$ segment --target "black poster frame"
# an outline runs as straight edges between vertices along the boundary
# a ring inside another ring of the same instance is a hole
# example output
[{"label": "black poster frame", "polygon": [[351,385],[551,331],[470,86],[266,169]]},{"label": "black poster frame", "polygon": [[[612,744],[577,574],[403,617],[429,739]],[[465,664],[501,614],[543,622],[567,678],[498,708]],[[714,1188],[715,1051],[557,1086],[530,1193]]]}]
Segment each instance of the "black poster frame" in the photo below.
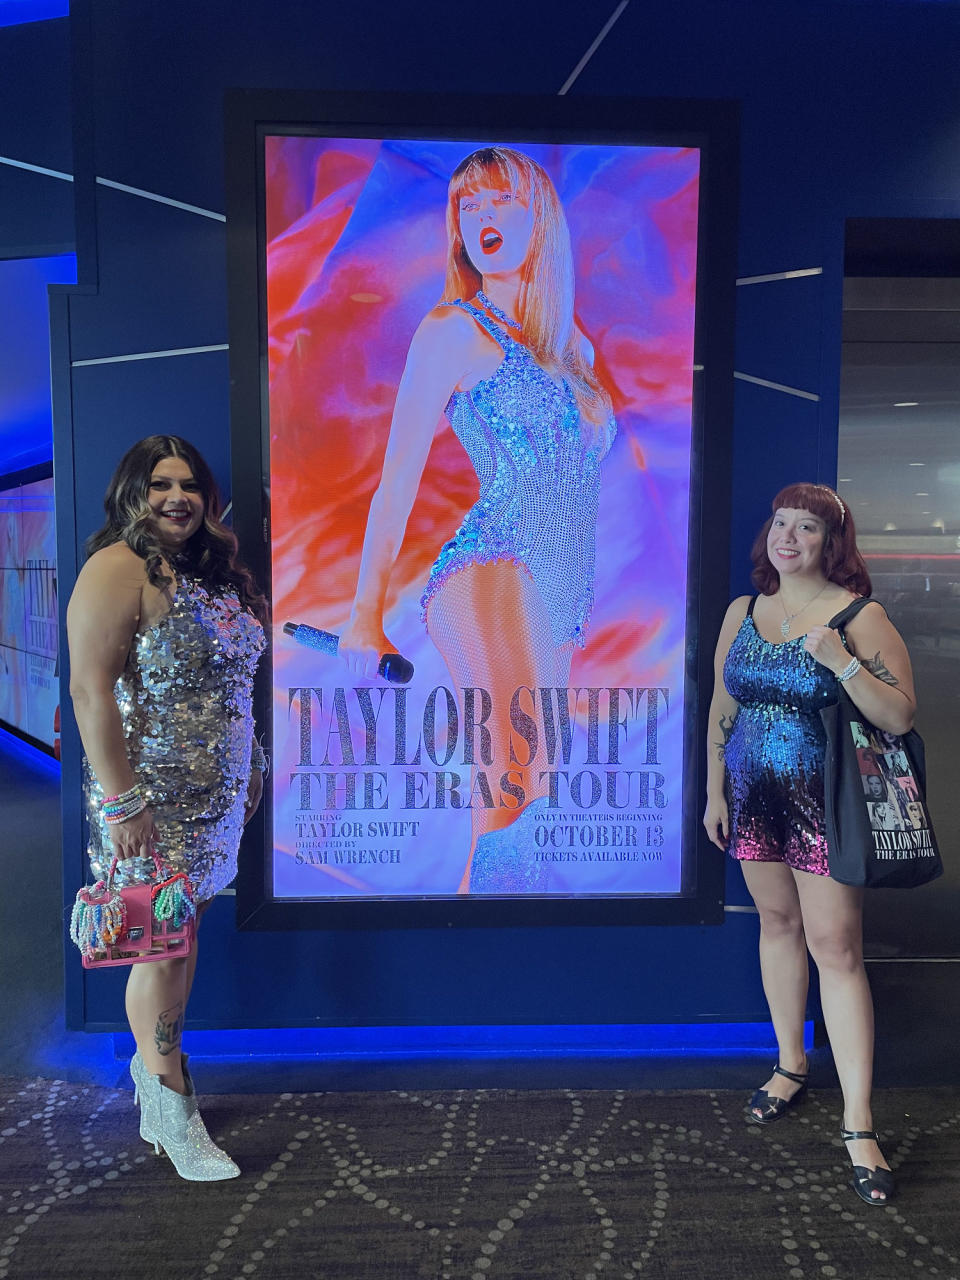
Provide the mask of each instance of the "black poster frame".
[{"label": "black poster frame", "polygon": [[[705,782],[704,735],[712,678],[713,641],[728,600],[730,470],[733,404],[733,351],[739,136],[739,106],[729,101],[681,99],[492,97],[231,90],[226,95],[226,161],[233,522],[246,560],[261,583],[269,583],[269,445],[264,248],[264,137],[273,134],[369,137],[437,137],[697,147],[701,161],[694,371],[690,520],[687,614],[685,769],[681,797],[685,848],[695,850],[693,882],[682,895],[559,897],[451,897],[275,900],[270,894],[267,846],[272,827],[269,797],[245,830],[237,882],[238,927],[250,929],[505,927],[537,925],[718,924],[723,920],[724,859],[707,840],[700,821]],[[258,728],[270,731],[270,661],[263,662],[255,688]]]}]

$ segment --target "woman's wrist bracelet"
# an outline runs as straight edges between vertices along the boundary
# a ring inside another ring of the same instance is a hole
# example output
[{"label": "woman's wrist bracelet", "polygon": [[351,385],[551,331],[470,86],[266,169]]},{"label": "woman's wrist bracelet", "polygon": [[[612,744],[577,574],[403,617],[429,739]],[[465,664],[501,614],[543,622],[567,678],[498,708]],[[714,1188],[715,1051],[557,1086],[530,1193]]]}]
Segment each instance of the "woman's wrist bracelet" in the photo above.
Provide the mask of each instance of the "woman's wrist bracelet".
[{"label": "woman's wrist bracelet", "polygon": [[122,823],[136,816],[147,808],[146,800],[142,799],[140,801],[121,810],[109,811],[104,811],[103,815],[106,823],[112,825]]},{"label": "woman's wrist bracelet", "polygon": [[269,759],[264,749],[255,738],[251,752],[251,768],[260,772],[266,775],[269,770]]},{"label": "woman's wrist bracelet", "polygon": [[115,796],[105,798],[101,806],[104,819],[108,824],[117,824],[126,821],[142,812],[148,806],[140,784],[135,784],[132,788]]},{"label": "woman's wrist bracelet", "polygon": [[853,657],[846,667],[836,677],[839,682],[845,683],[858,673],[861,669],[861,662],[857,657]]},{"label": "woman's wrist bracelet", "polygon": [[102,803],[104,807],[121,803],[126,803],[143,794],[139,783],[135,783],[130,789],[114,796],[105,796]]}]

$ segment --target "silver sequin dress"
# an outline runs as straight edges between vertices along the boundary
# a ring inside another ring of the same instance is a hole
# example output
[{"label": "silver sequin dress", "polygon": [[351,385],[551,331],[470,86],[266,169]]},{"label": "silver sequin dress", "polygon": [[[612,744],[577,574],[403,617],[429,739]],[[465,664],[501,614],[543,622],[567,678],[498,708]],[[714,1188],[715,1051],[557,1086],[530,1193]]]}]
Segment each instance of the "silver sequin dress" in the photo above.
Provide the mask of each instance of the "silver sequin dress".
[{"label": "silver sequin dress", "polygon": [[470,564],[508,559],[523,565],[529,572],[547,609],[554,645],[583,644],[586,624],[592,609],[595,549],[601,462],[615,436],[616,426],[612,416],[591,445],[584,442],[578,405],[568,383],[557,381],[538,365],[527,348],[478,308],[459,300],[451,304],[468,313],[504,350],[504,359],[495,372],[468,391],[453,393],[445,413],[475,469],[480,483],[480,495],[452,539],[444,545],[432,568],[421,602],[424,618],[432,597],[450,576]]},{"label": "silver sequin dress", "polygon": [[[208,899],[234,879],[249,777],[253,731],[252,697],[253,677],[266,640],[260,622],[242,605],[233,589],[208,588],[198,579],[179,575],[172,609],[156,625],[137,635],[115,689],[129,759],[155,817],[157,833],[156,851],[167,864],[190,875],[199,902]],[[91,865],[98,877],[106,871],[113,856],[107,827],[99,813],[103,794],[85,762]]]}]

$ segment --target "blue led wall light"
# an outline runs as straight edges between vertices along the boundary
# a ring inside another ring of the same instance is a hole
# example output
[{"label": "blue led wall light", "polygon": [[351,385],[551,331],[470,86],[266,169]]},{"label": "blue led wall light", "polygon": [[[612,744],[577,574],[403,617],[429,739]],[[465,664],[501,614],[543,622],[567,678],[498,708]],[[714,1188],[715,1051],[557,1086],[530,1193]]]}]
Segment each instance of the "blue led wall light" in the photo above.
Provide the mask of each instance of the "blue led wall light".
[{"label": "blue led wall light", "polygon": [[69,0],[0,0],[0,27],[16,25],[42,20],[69,16]]},{"label": "blue led wall light", "polygon": [[[323,1028],[282,1028],[218,1031],[188,1031],[188,1049],[197,1058],[296,1061],[513,1058],[643,1058],[653,1056],[776,1054],[776,1043],[770,1023],[705,1023],[701,1024],[675,1024],[436,1026]],[[119,1033],[113,1037],[117,1059],[129,1059],[135,1047],[131,1034]],[[804,1042],[807,1049],[813,1049],[813,1022],[804,1025]]]}]

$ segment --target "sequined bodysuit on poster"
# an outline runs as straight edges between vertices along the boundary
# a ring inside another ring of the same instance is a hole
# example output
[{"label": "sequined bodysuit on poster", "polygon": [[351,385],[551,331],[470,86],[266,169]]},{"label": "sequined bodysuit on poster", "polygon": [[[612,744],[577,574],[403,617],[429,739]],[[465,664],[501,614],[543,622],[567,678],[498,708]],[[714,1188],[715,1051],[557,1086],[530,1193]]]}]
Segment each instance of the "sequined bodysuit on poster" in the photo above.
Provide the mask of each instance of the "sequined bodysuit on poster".
[{"label": "sequined bodysuit on poster", "polygon": [[[253,730],[252,693],[254,672],[266,642],[259,622],[241,605],[235,591],[210,589],[199,580],[179,575],[172,609],[154,626],[137,635],[115,689],[128,756],[155,817],[157,854],[175,870],[185,870],[193,881],[198,901],[207,900],[234,879],[249,777]],[[85,764],[91,863],[96,876],[107,871],[113,848],[100,812],[102,791]]]},{"label": "sequined bodysuit on poster", "polygon": [[[519,566],[532,582],[529,594],[522,583],[516,584],[512,630],[524,636],[533,684],[543,687],[566,688],[574,647],[582,647],[592,606],[601,463],[617,432],[612,415],[598,431],[583,423],[574,393],[566,381],[554,379],[504,327],[479,309],[460,300],[451,304],[468,313],[498,344],[505,354],[497,369],[466,392],[454,391],[445,411],[478,476],[480,495],[434,563],[421,602],[428,629],[461,685],[490,685],[482,653],[471,658],[473,630],[486,624],[482,611],[474,617],[445,602],[446,585],[467,567],[507,561]],[[527,893],[549,891],[548,864],[537,857],[532,833],[549,802],[538,793],[505,828],[479,833],[469,871],[470,893]],[[499,740],[502,755],[495,771],[509,769],[508,738]],[[480,294],[486,308],[510,326],[509,319]]]},{"label": "sequined bodysuit on poster", "polygon": [[724,666],[724,686],[740,706],[724,753],[730,816],[729,853],[741,860],[784,861],[795,869],[827,876],[828,871],[824,813],[823,770],[825,735],[818,710],[838,700],[836,676],[804,650],[804,636],[773,644],[760,636],[753,619],[754,599],[730,648]]},{"label": "sequined bodysuit on poster", "polygon": [[617,428],[611,417],[594,445],[585,445],[577,402],[567,382],[558,382],[534,361],[530,351],[478,308],[461,301],[450,304],[468,312],[503,349],[505,358],[493,374],[467,392],[455,391],[445,412],[479,477],[480,496],[433,565],[421,603],[429,625],[429,604],[441,585],[465,565],[507,559],[523,565],[531,575],[549,616],[553,644],[559,649],[571,643],[583,647],[585,629],[592,607],[600,463],[612,443]]}]

